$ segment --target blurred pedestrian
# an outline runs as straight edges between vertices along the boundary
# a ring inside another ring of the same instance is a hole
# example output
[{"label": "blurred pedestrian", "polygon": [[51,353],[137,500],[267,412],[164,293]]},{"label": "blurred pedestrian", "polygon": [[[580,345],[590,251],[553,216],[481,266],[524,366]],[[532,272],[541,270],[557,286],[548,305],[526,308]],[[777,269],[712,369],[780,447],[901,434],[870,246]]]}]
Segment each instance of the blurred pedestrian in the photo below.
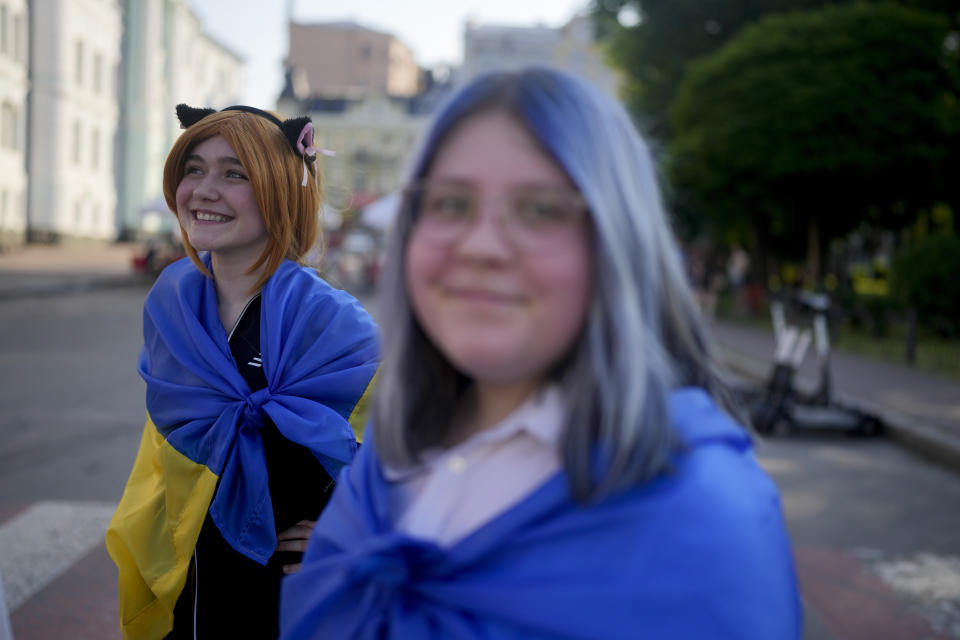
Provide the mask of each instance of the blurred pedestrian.
[{"label": "blurred pedestrian", "polygon": [[277,636],[279,584],[284,572],[296,569],[314,521],[328,500],[336,473],[353,459],[365,395],[377,367],[378,350],[375,323],[352,296],[328,286],[301,258],[316,245],[322,190],[310,118],[281,120],[272,113],[241,105],[218,112],[179,105],[176,111],[184,131],[171,149],[164,168],[164,196],[179,222],[188,259],[177,261],[162,272],[144,304],[144,344],[138,368],[146,383],[147,420],[141,446],[122,499],[107,532],[107,547],[119,569],[120,614],[124,638],[269,638]]},{"label": "blurred pedestrian", "polygon": [[620,105],[572,76],[549,69],[484,75],[461,89],[438,113],[428,131],[397,220],[381,278],[384,356],[373,407],[372,433],[315,528],[300,572],[286,578],[281,599],[281,638],[629,638],[800,638],[802,618],[791,555],[777,490],[754,458],[749,434],[726,413],[704,329],[665,218],[650,154]]}]

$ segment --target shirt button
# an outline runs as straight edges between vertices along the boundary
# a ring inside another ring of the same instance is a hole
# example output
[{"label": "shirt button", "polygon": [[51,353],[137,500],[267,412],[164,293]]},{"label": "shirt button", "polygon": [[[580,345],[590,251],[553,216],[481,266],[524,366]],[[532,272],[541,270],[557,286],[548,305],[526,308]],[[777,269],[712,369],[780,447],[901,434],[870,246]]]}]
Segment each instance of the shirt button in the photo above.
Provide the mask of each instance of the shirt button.
[{"label": "shirt button", "polygon": [[464,473],[467,467],[467,461],[462,455],[453,455],[449,457],[447,465],[449,470],[453,473],[458,474]]}]

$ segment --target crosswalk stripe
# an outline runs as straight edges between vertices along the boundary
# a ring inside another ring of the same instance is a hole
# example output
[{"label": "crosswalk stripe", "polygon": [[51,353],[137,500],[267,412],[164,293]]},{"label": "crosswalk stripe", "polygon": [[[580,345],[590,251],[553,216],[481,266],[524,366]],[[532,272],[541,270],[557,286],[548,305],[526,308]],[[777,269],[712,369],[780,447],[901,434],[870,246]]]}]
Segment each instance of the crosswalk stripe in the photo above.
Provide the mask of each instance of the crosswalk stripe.
[{"label": "crosswalk stripe", "polygon": [[42,501],[33,505],[0,527],[0,572],[10,613],[34,594],[55,579],[97,544],[104,544],[105,531],[116,505],[97,502]]},{"label": "crosswalk stripe", "polygon": [[[917,597],[937,601],[952,601],[960,604],[960,557],[941,555],[928,552],[920,552],[915,554],[874,561],[870,563],[883,581],[897,591]],[[860,557],[869,562],[871,558],[861,552]]]}]

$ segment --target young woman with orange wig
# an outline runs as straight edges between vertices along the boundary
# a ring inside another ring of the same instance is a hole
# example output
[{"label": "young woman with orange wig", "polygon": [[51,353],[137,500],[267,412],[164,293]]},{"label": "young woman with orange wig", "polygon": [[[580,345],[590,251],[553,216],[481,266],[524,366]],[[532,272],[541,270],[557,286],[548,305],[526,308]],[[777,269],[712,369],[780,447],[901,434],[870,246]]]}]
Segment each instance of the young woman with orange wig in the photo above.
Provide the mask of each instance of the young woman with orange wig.
[{"label": "young woman with orange wig", "polygon": [[188,257],[164,269],[144,304],[144,344],[138,368],[146,383],[147,422],[139,452],[122,499],[107,533],[107,546],[119,569],[120,616],[125,638],[276,637],[279,587],[283,574],[295,570],[314,521],[326,503],[338,472],[355,454],[367,391],[376,370],[378,349],[374,322],[353,297],[326,284],[302,259],[316,245],[322,190],[310,118],[283,120],[266,111],[240,105],[217,111],[179,105],[176,112],[185,131],[172,147],[163,170],[164,196],[178,219]]}]

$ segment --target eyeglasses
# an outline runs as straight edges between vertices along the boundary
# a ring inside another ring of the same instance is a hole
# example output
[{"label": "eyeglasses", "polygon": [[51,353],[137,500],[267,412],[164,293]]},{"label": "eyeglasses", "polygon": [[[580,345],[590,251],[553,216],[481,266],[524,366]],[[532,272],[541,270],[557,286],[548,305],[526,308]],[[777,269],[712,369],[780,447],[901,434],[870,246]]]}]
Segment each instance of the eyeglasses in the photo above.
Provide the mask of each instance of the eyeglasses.
[{"label": "eyeglasses", "polygon": [[[572,189],[561,187],[525,187],[506,192],[493,200],[504,205],[499,211],[498,221],[508,241],[520,251],[534,253],[546,253],[557,247],[562,247],[582,225],[587,216],[588,206],[579,193]],[[404,192],[404,205],[413,211],[416,238],[437,246],[449,246],[460,240],[477,222],[483,198],[478,190],[470,185],[454,182],[421,182],[408,187]]]}]

